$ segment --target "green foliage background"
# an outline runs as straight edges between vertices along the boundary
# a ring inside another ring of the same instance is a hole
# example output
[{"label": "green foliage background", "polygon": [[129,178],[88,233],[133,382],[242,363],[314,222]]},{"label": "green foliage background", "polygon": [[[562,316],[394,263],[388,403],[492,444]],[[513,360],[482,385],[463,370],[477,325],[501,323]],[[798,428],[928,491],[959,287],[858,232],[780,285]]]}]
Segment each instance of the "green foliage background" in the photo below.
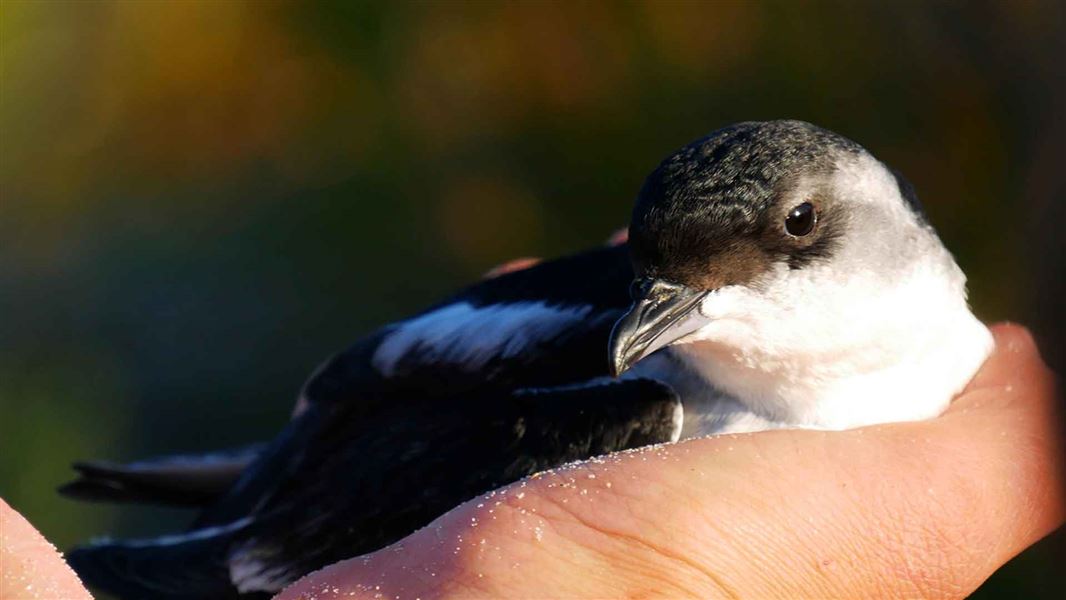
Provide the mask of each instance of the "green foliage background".
[{"label": "green foliage background", "polygon": [[[634,192],[659,159],[680,145],[733,121],[789,117],[809,120],[856,139],[911,178],[942,236],[971,278],[972,301],[982,318],[1025,318],[1044,285],[1026,240],[1061,175],[1064,9],[1059,2],[566,2],[32,2],[5,0],[0,15],[0,493],[62,547],[104,532],[142,535],[181,525],[185,514],[73,504],[52,493],[76,457],[128,458],[180,450],[204,450],[269,437],[287,417],[296,391],[318,361],[376,325],[415,310],[506,259],[522,255],[552,256],[598,243],[626,222]],[[1061,594],[1037,552],[993,580],[982,594]]]}]

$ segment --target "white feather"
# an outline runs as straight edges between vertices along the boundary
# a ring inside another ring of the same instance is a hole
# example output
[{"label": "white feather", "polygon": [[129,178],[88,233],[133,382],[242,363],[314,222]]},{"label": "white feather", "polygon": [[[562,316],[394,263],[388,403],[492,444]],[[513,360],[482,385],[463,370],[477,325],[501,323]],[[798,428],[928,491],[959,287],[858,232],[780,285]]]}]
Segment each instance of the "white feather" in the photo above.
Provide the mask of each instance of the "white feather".
[{"label": "white feather", "polygon": [[523,302],[476,307],[466,302],[458,302],[401,323],[380,345],[375,352],[372,363],[377,370],[387,376],[395,374],[404,357],[415,351],[424,353],[419,362],[437,362],[461,365],[472,372],[480,369],[492,359],[513,357],[530,350],[531,346],[551,340],[586,318],[592,311],[591,306],[552,306],[542,302]]},{"label": "white feather", "polygon": [[230,580],[240,593],[264,592],[276,593],[293,581],[300,574],[294,574],[289,566],[285,564],[271,566],[256,556],[256,540],[252,539],[242,544],[231,553],[228,562]]}]

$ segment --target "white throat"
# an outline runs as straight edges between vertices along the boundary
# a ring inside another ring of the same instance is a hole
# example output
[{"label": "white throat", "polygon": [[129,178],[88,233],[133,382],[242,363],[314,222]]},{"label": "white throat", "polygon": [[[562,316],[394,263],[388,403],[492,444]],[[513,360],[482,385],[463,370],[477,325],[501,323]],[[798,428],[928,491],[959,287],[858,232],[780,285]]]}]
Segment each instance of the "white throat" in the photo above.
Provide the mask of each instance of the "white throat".
[{"label": "white throat", "polygon": [[[747,338],[748,342],[728,343],[700,341],[673,347],[672,351],[709,386],[735,400],[754,416],[739,421],[717,419],[721,431],[739,432],[777,427],[798,427],[824,429],[845,429],[878,423],[919,420],[939,415],[972,377],[992,348],[992,339],[987,329],[968,310],[936,312],[937,317],[898,320],[893,327],[879,327],[876,335],[863,342],[832,332],[819,333],[812,326],[810,343],[785,342],[775,346],[754,327],[739,326],[727,335]],[[686,417],[696,417],[686,403]],[[851,322],[859,330],[870,324]]]}]

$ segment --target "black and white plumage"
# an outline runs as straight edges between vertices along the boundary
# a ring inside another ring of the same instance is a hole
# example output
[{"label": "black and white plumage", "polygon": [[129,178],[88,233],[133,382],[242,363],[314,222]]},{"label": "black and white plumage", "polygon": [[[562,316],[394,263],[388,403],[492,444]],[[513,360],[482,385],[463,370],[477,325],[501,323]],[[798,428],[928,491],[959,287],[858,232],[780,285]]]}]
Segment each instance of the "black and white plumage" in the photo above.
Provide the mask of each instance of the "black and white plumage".
[{"label": "black and white plumage", "polygon": [[[311,570],[394,542],[467,499],[546,468],[608,452],[704,434],[786,427],[840,428],[936,415],[968,380],[990,349],[990,336],[966,307],[963,275],[922,216],[911,187],[855,143],[802,122],[742,123],[713,133],[670,156],[650,175],[638,197],[628,245],[593,250],[481,282],[418,315],[375,331],[320,367],[304,387],[300,412],[271,444],[218,456],[122,464],[81,464],[82,478],[65,489],[78,497],[198,504],[204,509],[188,532],[163,539],[95,544],[72,551],[68,560],[88,583],[127,598],[222,598],[271,593]],[[219,483],[219,472],[228,472],[233,480]]]},{"label": "black and white plumage", "polygon": [[[205,507],[189,533],[156,540],[102,543],[74,550],[68,559],[87,583],[127,598],[220,598],[280,590],[283,585],[316,568],[388,545],[471,497],[542,470],[591,456],[677,439],[680,405],[674,391],[649,379],[615,380],[607,378],[606,346],[611,329],[630,302],[626,289],[633,276],[625,246],[598,249],[485,280],[416,316],[375,332],[323,364],[303,388],[304,408],[272,444],[201,456],[182,456],[130,464],[78,463],[82,478],[64,486],[64,493],[84,499],[146,502]],[[258,460],[241,475],[232,468],[254,451]],[[232,475],[226,486],[218,486],[220,473]]]}]

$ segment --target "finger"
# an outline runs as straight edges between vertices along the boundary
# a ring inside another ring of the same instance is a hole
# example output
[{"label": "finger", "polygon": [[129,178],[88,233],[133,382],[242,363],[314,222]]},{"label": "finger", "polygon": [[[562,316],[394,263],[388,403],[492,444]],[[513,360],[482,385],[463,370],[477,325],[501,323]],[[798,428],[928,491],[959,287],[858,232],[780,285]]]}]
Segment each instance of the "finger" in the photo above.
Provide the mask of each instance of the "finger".
[{"label": "finger", "polygon": [[907,519],[937,533],[940,541],[931,545],[938,554],[957,565],[955,582],[964,593],[974,589],[994,570],[1062,524],[1064,512],[1061,436],[1057,426],[1058,395],[1055,377],[1043,360],[1029,330],[1017,324],[1001,323],[991,327],[996,347],[975,377],[942,417],[929,421],[877,428],[889,435],[891,453],[907,460],[895,469],[909,463],[930,483],[926,494],[918,485],[905,493],[927,501],[913,502]]},{"label": "finger", "polygon": [[992,353],[967,387],[966,391],[988,387],[1000,387],[1014,381],[1022,380],[1033,371],[1046,368],[1032,335],[1025,327],[1014,323],[999,323],[990,327],[995,343]]},{"label": "finger", "polygon": [[617,246],[625,243],[628,241],[629,233],[628,228],[621,228],[623,229],[616,230],[608,239],[606,243],[609,246]]},{"label": "finger", "polygon": [[[959,582],[965,582],[966,592],[976,588],[994,570],[1063,524],[1064,509],[1061,433],[1058,428],[1056,393],[1050,373],[1038,365],[1019,364],[1019,370],[1036,374],[1011,380],[1003,386],[979,388],[965,393],[957,402],[962,408],[930,422],[914,424],[906,429],[919,432],[914,436],[897,437],[894,445],[902,455],[907,444],[921,448],[912,448],[915,468],[924,468],[930,487],[927,503],[914,503],[909,512],[914,523],[924,522],[935,526],[941,541],[938,554],[970,569]],[[920,499],[922,490],[916,486],[909,493]]]},{"label": "finger", "polygon": [[13,600],[42,598],[87,599],[91,597],[72,570],[64,562],[59,552],[36,531],[34,527],[0,498],[0,578],[0,598]]},{"label": "finger", "polygon": [[310,403],[306,396],[305,397],[302,393],[297,399],[289,419],[295,419],[304,413],[310,407]]},{"label": "finger", "polygon": [[489,270],[483,277],[487,279],[497,277],[501,275],[529,268],[541,262],[541,258],[531,257],[524,257],[512,260],[497,266]]},{"label": "finger", "polygon": [[[528,268],[541,262],[541,259],[533,257],[524,257],[512,260],[497,266],[485,273],[484,278],[493,278],[508,273]],[[614,232],[606,241],[606,245],[611,246],[615,246],[623,244],[628,241],[628,228],[622,228]]]}]

